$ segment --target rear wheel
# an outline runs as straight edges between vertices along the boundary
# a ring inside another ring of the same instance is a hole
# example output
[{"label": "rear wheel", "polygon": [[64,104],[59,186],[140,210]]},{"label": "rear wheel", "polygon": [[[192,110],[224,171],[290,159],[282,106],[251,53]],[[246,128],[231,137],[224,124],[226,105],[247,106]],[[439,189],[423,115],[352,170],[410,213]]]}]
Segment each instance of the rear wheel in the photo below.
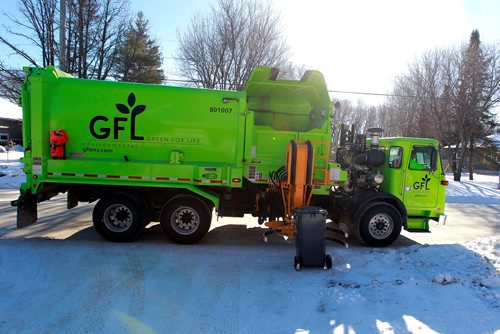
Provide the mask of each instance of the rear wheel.
[{"label": "rear wheel", "polygon": [[139,200],[125,194],[113,194],[103,198],[95,205],[93,213],[93,219],[94,227],[101,236],[110,241],[119,242],[127,242],[136,239],[144,229],[146,222],[148,222],[146,210]]},{"label": "rear wheel", "polygon": [[369,204],[360,214],[358,226],[356,226],[356,231],[359,237],[366,245],[374,247],[384,247],[393,243],[400,235],[402,227],[402,219],[400,214],[397,209],[388,203],[380,202],[375,202]]},{"label": "rear wheel", "polygon": [[174,242],[182,244],[190,244],[195,243],[203,238],[209,230],[212,216],[211,211],[205,202],[197,197],[189,195],[179,195],[169,201],[162,210],[160,218],[160,222],[163,232]]}]

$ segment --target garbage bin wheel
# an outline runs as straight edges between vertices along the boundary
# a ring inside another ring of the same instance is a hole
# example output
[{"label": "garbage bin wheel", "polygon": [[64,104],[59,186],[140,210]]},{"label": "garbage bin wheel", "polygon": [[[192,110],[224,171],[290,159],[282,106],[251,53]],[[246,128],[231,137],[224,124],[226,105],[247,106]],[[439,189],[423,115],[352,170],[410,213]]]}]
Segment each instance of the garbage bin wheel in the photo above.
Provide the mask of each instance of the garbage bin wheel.
[{"label": "garbage bin wheel", "polygon": [[332,257],[331,257],[328,253],[325,257],[324,269],[327,270],[327,269],[331,269],[333,265]]},{"label": "garbage bin wheel", "polygon": [[302,267],[302,262],[296,255],[294,258],[294,267],[296,271],[300,271],[300,270]]}]

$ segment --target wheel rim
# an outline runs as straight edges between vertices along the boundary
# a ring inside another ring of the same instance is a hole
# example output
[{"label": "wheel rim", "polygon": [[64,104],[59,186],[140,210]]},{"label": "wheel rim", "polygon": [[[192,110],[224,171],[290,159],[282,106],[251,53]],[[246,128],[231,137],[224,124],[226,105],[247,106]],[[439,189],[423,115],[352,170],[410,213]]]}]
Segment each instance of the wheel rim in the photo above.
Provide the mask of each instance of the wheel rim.
[{"label": "wheel rim", "polygon": [[394,223],[391,217],[387,214],[383,213],[380,213],[373,216],[370,220],[368,225],[368,229],[371,236],[379,240],[384,239],[390,236],[392,232],[394,227]]},{"label": "wheel rim", "polygon": [[193,209],[189,207],[181,207],[176,209],[173,213],[171,217],[171,224],[174,230],[179,234],[184,235],[188,235],[194,233],[198,228],[200,224],[200,219],[198,213]]},{"label": "wheel rim", "polygon": [[110,230],[118,233],[123,232],[127,230],[131,227],[133,220],[133,215],[131,211],[127,206],[120,204],[115,204],[110,206],[105,210],[103,219],[106,227]]}]

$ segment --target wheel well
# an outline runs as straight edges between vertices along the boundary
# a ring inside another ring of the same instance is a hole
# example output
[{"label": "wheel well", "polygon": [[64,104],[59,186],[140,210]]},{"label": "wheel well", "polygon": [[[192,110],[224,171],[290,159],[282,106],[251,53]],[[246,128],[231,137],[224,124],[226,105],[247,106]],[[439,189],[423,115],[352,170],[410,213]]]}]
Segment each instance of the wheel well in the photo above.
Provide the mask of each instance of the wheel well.
[{"label": "wheel well", "polygon": [[212,212],[214,205],[212,202],[205,198],[191,192],[187,191],[186,192],[180,193],[177,194],[166,201],[163,206],[162,209],[170,203],[180,198],[191,198],[199,201],[206,207],[209,212]]},{"label": "wheel well", "polygon": [[374,202],[379,202],[386,203],[392,206],[400,213],[402,220],[404,226],[406,226],[407,220],[407,212],[405,207],[403,203],[398,198],[391,194],[384,192],[363,192],[355,195],[350,199],[347,205],[347,210],[351,223],[355,223],[359,218],[360,214],[365,211],[365,208],[370,205]]},{"label": "wheel well", "polygon": [[102,198],[115,194],[120,194],[127,195],[131,198],[141,200],[144,204],[152,221],[159,221],[159,216],[162,209],[167,202],[179,196],[190,196],[199,200],[208,207],[210,211],[214,208],[214,203],[209,200],[186,189],[172,188],[140,187],[110,186],[90,185],[72,185],[68,187],[68,201],[72,202],[71,208],[76,206],[77,202],[93,202]]}]

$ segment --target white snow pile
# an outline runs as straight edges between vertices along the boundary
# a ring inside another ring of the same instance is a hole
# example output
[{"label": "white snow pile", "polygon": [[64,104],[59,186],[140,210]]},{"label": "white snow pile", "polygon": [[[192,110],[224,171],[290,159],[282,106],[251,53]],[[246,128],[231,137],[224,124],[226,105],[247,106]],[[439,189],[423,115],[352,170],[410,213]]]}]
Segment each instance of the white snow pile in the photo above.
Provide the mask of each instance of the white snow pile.
[{"label": "white snow pile", "polygon": [[20,184],[25,181],[25,175],[23,171],[23,164],[18,160],[23,157],[23,151],[22,146],[16,146],[14,150],[4,151],[0,151],[0,189],[15,189],[19,188]]},{"label": "white snow pile", "polygon": [[500,175],[484,175],[475,173],[473,176],[474,180],[472,181],[469,180],[468,174],[462,173],[461,182],[453,181],[453,175],[447,173],[447,179],[449,182],[446,192],[446,202],[449,203],[478,204],[500,204],[500,191],[497,190],[500,182]]},{"label": "white snow pile", "polygon": [[[346,333],[351,328],[357,333],[387,333],[411,332],[416,333],[492,333],[500,329],[500,280],[499,267],[494,268],[500,257],[500,236],[469,241],[464,245],[417,245],[396,249],[392,248],[367,250],[361,249],[351,249],[343,250],[339,259],[339,250],[334,253],[337,257],[337,265],[327,285],[330,289],[322,293],[325,309],[335,310],[337,324],[352,324],[342,329]],[[394,315],[405,314],[399,319]],[[325,300],[336,300],[330,304]],[[408,318],[414,319],[409,323]]]},{"label": "white snow pile", "polygon": [[497,235],[487,239],[481,239],[473,241],[466,242],[465,246],[483,257],[484,260],[492,264],[496,270],[496,275],[491,276],[493,277],[488,277],[481,281],[482,286],[492,289],[496,289],[497,293],[497,303],[499,302],[500,294],[500,276],[498,275],[500,271],[500,236]]}]

